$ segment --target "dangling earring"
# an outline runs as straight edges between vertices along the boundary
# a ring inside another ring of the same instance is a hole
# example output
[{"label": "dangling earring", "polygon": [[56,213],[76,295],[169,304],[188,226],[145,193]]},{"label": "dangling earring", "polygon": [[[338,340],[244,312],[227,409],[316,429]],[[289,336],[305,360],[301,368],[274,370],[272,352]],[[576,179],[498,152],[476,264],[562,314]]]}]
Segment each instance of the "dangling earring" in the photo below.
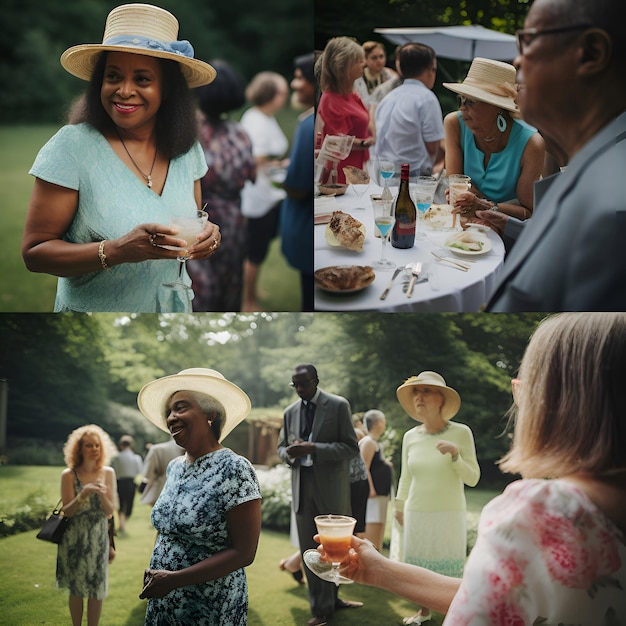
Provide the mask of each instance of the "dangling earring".
[{"label": "dangling earring", "polygon": [[502,114],[503,113],[499,113],[497,117],[497,127],[500,132],[503,133],[506,131],[507,127],[507,122],[505,118]]},{"label": "dangling earring", "polygon": [[208,423],[211,428],[212,426],[212,420],[207,420]]}]

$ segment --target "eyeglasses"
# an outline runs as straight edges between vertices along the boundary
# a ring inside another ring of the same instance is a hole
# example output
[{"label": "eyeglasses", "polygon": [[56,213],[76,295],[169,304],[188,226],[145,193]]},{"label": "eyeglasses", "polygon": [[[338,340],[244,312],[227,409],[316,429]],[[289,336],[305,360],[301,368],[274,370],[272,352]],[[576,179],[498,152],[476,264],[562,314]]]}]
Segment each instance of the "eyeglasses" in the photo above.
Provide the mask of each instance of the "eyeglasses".
[{"label": "eyeglasses", "polygon": [[461,95],[457,95],[458,108],[461,108],[462,106],[471,107],[478,101],[474,100],[473,100]]},{"label": "eyeglasses", "polygon": [[300,387],[305,388],[311,385],[314,381],[315,383],[316,379],[307,379],[305,380],[293,381],[289,383],[289,386],[293,388]]},{"label": "eyeglasses", "polygon": [[545,35],[550,35],[559,34],[576,30],[586,29],[592,26],[589,24],[578,24],[564,27],[541,30],[534,28],[525,29],[516,31],[517,45],[519,54],[524,55],[526,46],[527,46],[537,37]]}]

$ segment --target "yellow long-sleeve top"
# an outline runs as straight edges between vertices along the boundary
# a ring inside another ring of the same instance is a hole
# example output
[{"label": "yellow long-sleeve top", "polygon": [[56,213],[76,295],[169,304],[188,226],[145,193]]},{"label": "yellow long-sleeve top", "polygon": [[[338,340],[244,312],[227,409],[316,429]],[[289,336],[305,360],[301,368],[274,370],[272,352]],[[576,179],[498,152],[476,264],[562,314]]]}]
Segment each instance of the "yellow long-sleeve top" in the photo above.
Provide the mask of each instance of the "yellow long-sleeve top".
[{"label": "yellow long-sleeve top", "polygon": [[[461,423],[449,422],[443,430],[429,435],[421,424],[406,432],[403,438],[401,474],[394,506],[396,510],[402,511],[407,510],[428,512],[439,511],[460,511],[466,508],[464,485],[475,486],[480,478],[480,469],[477,461],[473,435],[469,427]],[[454,462],[450,454],[440,454],[435,445],[442,440],[450,441],[457,445],[460,453]]]}]

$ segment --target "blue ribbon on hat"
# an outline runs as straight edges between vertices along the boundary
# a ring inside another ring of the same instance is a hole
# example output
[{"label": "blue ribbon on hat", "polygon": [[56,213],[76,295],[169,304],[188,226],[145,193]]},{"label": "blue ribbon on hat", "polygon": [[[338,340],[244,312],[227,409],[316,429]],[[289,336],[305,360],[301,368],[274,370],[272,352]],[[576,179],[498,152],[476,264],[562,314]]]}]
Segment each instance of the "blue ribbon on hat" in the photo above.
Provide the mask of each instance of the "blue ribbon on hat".
[{"label": "blue ribbon on hat", "polygon": [[164,42],[141,36],[136,36],[120,35],[108,39],[101,45],[116,45],[134,47],[165,52],[187,57],[188,58],[194,58],[194,50],[189,41],[185,40],[169,42]]}]

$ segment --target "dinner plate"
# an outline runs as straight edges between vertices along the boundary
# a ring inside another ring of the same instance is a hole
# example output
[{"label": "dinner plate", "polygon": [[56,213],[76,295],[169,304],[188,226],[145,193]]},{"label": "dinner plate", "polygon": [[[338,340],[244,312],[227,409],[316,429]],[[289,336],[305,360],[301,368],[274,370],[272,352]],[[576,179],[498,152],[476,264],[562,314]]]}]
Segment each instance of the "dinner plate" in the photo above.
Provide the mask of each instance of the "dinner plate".
[{"label": "dinner plate", "polygon": [[[350,294],[359,292],[368,287],[375,279],[375,274],[371,266],[361,266],[339,265],[337,266],[329,266],[316,270],[314,273],[315,282],[318,288],[328,293],[337,294]],[[352,268],[359,268],[362,274],[368,274],[367,278],[357,287],[347,289],[333,288],[327,285],[322,284],[319,278],[319,276],[322,272],[331,270],[338,271],[351,269]]]},{"label": "dinner plate", "polygon": [[475,240],[483,242],[483,248],[479,251],[474,251],[464,250],[450,245],[458,235],[447,240],[444,244],[445,248],[457,254],[464,256],[475,256],[484,254],[491,250],[492,246],[490,241],[484,237],[477,234],[475,236]]}]

